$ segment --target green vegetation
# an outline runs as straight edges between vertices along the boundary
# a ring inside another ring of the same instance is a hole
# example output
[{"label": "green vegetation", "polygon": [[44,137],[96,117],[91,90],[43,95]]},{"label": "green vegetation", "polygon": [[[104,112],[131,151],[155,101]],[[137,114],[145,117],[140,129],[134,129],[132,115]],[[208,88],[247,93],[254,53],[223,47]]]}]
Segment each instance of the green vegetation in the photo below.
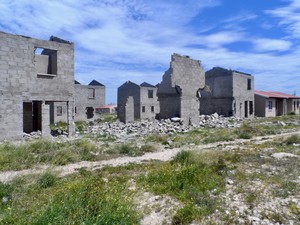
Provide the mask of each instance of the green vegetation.
[{"label": "green vegetation", "polygon": [[19,145],[15,145],[11,143],[5,143],[0,145],[0,170],[19,170],[31,168],[35,165],[40,164],[67,165],[65,164],[86,160],[96,160],[98,159],[93,152],[97,152],[98,148],[95,143],[85,138],[77,140],[64,142],[60,143],[44,139],[35,140],[25,143]]},{"label": "green vegetation", "polygon": [[130,156],[139,156],[144,154],[144,152],[139,148],[130,144],[126,143],[127,144],[122,144],[113,146],[106,152],[109,154],[122,154]]},{"label": "green vegetation", "polygon": [[53,174],[49,172],[45,172],[47,173],[42,174],[37,181],[37,185],[41,188],[46,188],[50,187],[54,185],[56,181],[56,176]]},{"label": "green vegetation", "polygon": [[77,131],[81,134],[83,134],[85,129],[86,129],[87,123],[84,121],[76,121],[75,124],[76,131]]},{"label": "green vegetation", "polygon": [[210,214],[218,207],[218,201],[209,195],[213,191],[215,195],[223,191],[225,186],[224,177],[226,167],[220,164],[220,160],[217,159],[213,161],[209,162],[201,160],[202,156],[193,152],[182,151],[176,155],[172,161],[167,163],[163,163],[160,167],[151,168],[147,175],[142,175],[139,180],[139,184],[158,195],[164,195],[166,194],[174,197],[184,203],[184,205],[176,214],[173,219],[173,224],[188,224],[194,220]]},{"label": "green vegetation", "polygon": [[[41,177],[35,182],[26,181],[25,179],[16,181],[12,184],[11,200],[1,205],[0,220],[0,224],[138,224],[139,217],[135,210],[132,198],[133,192],[129,191],[126,185],[126,180],[121,178],[116,179],[112,179],[106,182],[102,179],[100,174],[87,176],[79,175],[57,180],[56,182],[46,188],[40,188],[40,181]],[[1,188],[4,184],[0,184],[0,194],[2,194]]]},{"label": "green vegetation", "polygon": [[[288,137],[279,137],[271,141],[263,140],[257,143],[253,141],[242,142],[238,145],[227,143],[218,144],[201,150],[201,146],[192,146],[207,143],[232,141],[238,138],[245,139],[299,129],[297,122],[299,116],[291,116],[256,120],[242,124],[239,128],[215,128],[195,129],[189,132],[166,135],[151,135],[122,143],[116,142],[116,138],[110,135],[96,134],[84,134],[80,139],[66,141],[62,139],[54,142],[43,138],[14,144],[7,142],[0,143],[0,171],[27,169],[39,164],[58,165],[64,165],[85,160],[92,161],[116,157],[122,155],[139,156],[147,152],[154,152],[161,148],[183,147],[190,151],[180,151],[170,162],[151,161],[140,164],[130,164],[126,166],[101,168],[101,171],[91,171],[86,168],[78,169],[79,173],[62,178],[49,171],[39,175],[24,176],[9,183],[0,183],[0,224],[138,224],[143,216],[150,214],[153,210],[162,211],[159,199],[168,196],[181,205],[170,212],[173,224],[188,224],[192,221],[211,224],[207,220],[217,215],[220,221],[230,224],[238,224],[240,218],[248,218],[252,210],[263,202],[272,199],[290,199],[289,202],[282,202],[281,207],[285,207],[284,214],[279,211],[266,209],[260,215],[274,223],[278,222],[283,223],[290,220],[296,221],[299,216],[299,208],[295,202],[291,201],[300,191],[300,187],[297,182],[300,168],[299,159],[291,157],[282,159],[273,158],[273,152],[286,152],[299,155],[300,135],[292,135]],[[136,200],[137,196],[142,196],[145,192],[160,196],[153,206],[141,210],[137,205],[143,198]],[[243,212],[238,211],[225,205],[224,196],[228,199],[235,197],[248,209]],[[83,133],[88,124],[79,122],[76,129]],[[286,122],[281,125],[278,121]],[[229,192],[224,192],[228,188]]]},{"label": "green vegetation", "polygon": [[99,121],[104,122],[113,122],[117,121],[118,117],[117,119],[117,114],[101,114],[101,120]]},{"label": "green vegetation", "polygon": [[50,124],[50,128],[51,130],[55,130],[59,129],[65,131],[69,130],[68,129],[68,123],[60,121],[55,124]]},{"label": "green vegetation", "polygon": [[283,142],[287,145],[300,144],[300,136],[298,135],[293,135],[289,137]]}]

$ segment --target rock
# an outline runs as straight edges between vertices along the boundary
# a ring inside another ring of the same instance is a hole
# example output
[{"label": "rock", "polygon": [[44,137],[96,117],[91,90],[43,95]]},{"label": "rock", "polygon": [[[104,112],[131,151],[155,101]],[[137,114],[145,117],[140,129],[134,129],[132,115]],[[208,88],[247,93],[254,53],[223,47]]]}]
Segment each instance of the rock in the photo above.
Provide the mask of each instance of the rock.
[{"label": "rock", "polygon": [[234,182],[232,180],[228,179],[227,180],[226,182],[228,183],[226,184],[233,185]]},{"label": "rock", "polygon": [[282,121],[278,121],[278,124],[282,126],[286,126],[286,123]]},{"label": "rock", "polygon": [[288,157],[294,157],[299,158],[299,156],[294,154],[282,152],[278,153],[271,154],[273,155],[271,156],[277,159],[280,159]]},{"label": "rock", "polygon": [[210,116],[212,116],[212,117],[217,119],[218,118],[219,118],[218,112],[217,114],[216,112]]},{"label": "rock", "polygon": [[10,199],[6,196],[5,195],[2,199],[2,200],[3,203],[7,203],[9,200]]},{"label": "rock", "polygon": [[182,119],[178,117],[175,117],[171,118],[171,121],[174,122],[180,122],[181,120]]}]

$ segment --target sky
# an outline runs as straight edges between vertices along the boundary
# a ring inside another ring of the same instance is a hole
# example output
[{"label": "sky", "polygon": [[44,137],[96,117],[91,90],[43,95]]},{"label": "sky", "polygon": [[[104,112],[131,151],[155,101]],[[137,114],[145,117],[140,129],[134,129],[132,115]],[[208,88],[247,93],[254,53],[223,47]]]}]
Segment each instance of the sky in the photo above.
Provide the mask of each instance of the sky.
[{"label": "sky", "polygon": [[194,59],[200,60],[205,71],[217,66],[252,74],[255,79],[255,90],[279,91],[300,96],[300,0],[253,0],[249,1],[233,0],[50,0],[0,0],[0,30],[5,32],[33,37],[48,40],[53,35],[75,43],[75,79],[84,85],[95,79],[106,86],[106,104],[117,103],[117,88],[125,82],[129,80],[138,84],[146,82],[154,85],[161,82],[163,73],[169,68],[172,53],[176,53],[189,56]]}]

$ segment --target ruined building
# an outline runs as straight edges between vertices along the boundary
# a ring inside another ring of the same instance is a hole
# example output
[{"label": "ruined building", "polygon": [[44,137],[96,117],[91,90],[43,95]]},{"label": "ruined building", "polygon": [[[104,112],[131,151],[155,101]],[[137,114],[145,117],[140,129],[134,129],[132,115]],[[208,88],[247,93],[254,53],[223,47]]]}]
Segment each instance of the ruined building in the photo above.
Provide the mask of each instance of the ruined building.
[{"label": "ruined building", "polygon": [[200,92],[205,86],[205,73],[200,61],[191,59],[187,56],[182,56],[178,54],[173,54],[171,58],[170,68],[164,73],[162,82],[159,84],[157,94],[160,105],[160,111],[159,118],[161,119],[175,117],[181,117],[185,124],[199,124],[200,96]]},{"label": "ruined building", "polygon": [[254,118],[254,77],[249,74],[232,70],[228,70],[223,68],[215,67],[205,73],[205,77],[206,83],[210,90],[208,91],[201,92],[201,114],[211,114],[216,112],[221,115],[230,116],[234,116],[240,118]]},{"label": "ruined building", "polygon": [[139,119],[155,119],[157,114],[159,113],[159,104],[157,100],[157,87],[152,85],[145,82],[140,85],[138,85],[130,81],[128,81],[121,85],[118,89],[118,116],[120,121],[125,123],[133,121]]},{"label": "ruined building", "polygon": [[42,131],[42,135],[50,135],[50,107],[56,102],[65,102],[67,106],[67,121],[69,125],[69,133],[73,134],[75,129],[74,122],[74,84],[74,44],[69,42],[52,36],[49,41],[42,40],[0,32],[0,99],[0,139],[15,138],[22,137],[24,131],[27,133],[38,130]]},{"label": "ruined building", "polygon": [[[75,90],[75,121],[80,121],[93,120],[99,118],[100,114],[96,112],[96,108],[105,106],[105,86],[97,81],[95,80],[91,81],[88,85],[84,85],[75,80],[74,84]],[[55,118],[49,122],[53,123],[62,122],[67,122],[67,106],[64,102],[60,102],[54,104],[53,110],[51,110],[51,118]]]}]

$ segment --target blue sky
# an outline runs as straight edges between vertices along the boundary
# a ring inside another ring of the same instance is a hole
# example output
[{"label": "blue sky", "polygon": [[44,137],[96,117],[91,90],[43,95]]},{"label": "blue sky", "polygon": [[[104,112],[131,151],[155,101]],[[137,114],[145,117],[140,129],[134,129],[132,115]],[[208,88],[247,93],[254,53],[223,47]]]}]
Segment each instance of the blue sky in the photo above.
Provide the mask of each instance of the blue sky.
[{"label": "blue sky", "polygon": [[75,79],[84,84],[88,84],[91,80],[95,79],[107,86],[106,103],[116,103],[117,88],[126,81],[130,80],[139,84],[145,81],[152,84],[160,83],[163,74],[169,67],[170,58],[171,54],[176,53],[189,56],[194,59],[201,60],[205,70],[218,66],[253,74],[255,78],[255,89],[281,91],[291,94],[295,91],[300,96],[300,0],[253,0],[249,1],[233,0],[53,0],[49,1],[31,0],[0,0],[0,30],[5,32],[24,35],[47,40],[52,35],[75,42]]}]

